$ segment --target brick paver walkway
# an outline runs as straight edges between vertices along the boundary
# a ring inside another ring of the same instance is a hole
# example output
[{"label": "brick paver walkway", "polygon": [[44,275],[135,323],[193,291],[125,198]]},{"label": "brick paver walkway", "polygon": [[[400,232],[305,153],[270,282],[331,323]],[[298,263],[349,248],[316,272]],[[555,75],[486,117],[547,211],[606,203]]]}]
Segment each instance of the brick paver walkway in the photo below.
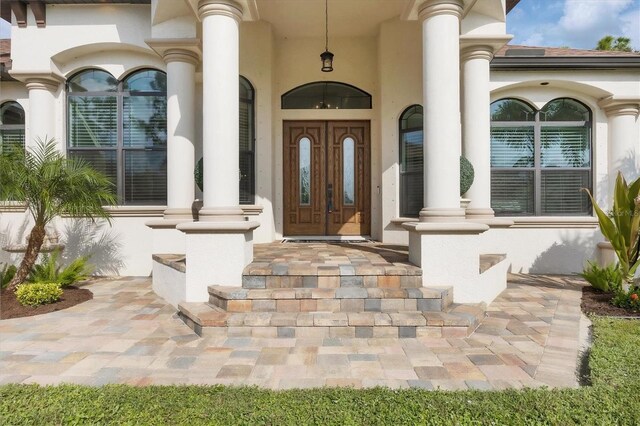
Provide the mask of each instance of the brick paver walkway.
[{"label": "brick paver walkway", "polygon": [[87,287],[94,292],[94,299],[64,311],[34,317],[0,321],[0,383],[29,383],[52,384],[64,382],[97,385],[109,383],[150,384],[205,384],[258,385],[273,388],[336,386],[366,387],[370,386],[411,387],[453,389],[493,389],[529,386],[577,386],[575,373],[579,346],[580,312],[580,282],[573,279],[543,276],[513,276],[508,288],[491,306],[476,332],[467,338],[429,338],[403,339],[383,338],[361,339],[268,339],[215,336],[200,338],[175,316],[175,310],[154,295],[149,278],[127,278],[97,281]]}]

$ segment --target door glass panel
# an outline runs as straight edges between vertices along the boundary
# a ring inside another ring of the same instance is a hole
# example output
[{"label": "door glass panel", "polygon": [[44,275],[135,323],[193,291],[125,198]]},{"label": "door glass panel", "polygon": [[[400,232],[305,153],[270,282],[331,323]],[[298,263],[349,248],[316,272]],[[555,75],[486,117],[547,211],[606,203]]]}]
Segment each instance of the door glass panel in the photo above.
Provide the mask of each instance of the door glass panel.
[{"label": "door glass panel", "polygon": [[311,142],[309,138],[305,137],[299,141],[299,180],[300,178],[299,186],[300,190],[299,199],[300,205],[310,205],[311,179],[310,181],[311,155]]},{"label": "door glass panel", "polygon": [[343,142],[343,205],[354,205],[355,195],[355,179],[354,170],[355,164],[354,159],[355,143],[353,138],[347,137]]}]

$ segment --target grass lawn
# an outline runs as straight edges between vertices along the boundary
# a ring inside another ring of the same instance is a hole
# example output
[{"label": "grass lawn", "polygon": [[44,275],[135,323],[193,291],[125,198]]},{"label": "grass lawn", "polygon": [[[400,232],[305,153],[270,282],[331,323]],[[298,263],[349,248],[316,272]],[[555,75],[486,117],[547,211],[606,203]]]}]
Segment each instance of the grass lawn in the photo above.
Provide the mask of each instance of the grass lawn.
[{"label": "grass lawn", "polygon": [[34,385],[6,385],[0,387],[0,424],[100,424],[111,423],[134,424],[340,424],[541,424],[564,425],[578,424],[597,425],[640,425],[638,402],[640,363],[640,320],[594,318],[595,343],[590,358],[593,386],[570,390],[455,391],[392,390],[379,388],[364,390],[326,388],[313,390],[271,391],[252,388],[177,386],[155,386],[140,388],[121,385],[112,385],[96,388],[68,385],[53,387],[42,387]]}]

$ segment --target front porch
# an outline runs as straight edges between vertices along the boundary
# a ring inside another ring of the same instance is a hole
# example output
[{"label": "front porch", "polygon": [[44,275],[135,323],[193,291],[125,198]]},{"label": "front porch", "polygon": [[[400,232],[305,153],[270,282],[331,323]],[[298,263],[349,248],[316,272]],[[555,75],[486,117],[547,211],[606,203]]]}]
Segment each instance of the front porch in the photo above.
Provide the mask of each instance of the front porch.
[{"label": "front porch", "polygon": [[[474,331],[485,312],[486,303],[454,303],[455,295],[454,287],[447,284],[423,286],[423,270],[409,261],[408,247],[371,242],[352,243],[340,242],[316,242],[312,243],[272,243],[254,245],[254,261],[244,268],[240,286],[229,286],[211,279],[200,284],[206,286],[208,301],[186,301],[189,267],[183,255],[154,255],[154,290],[178,308],[181,318],[199,335],[227,333],[244,337],[398,337],[402,338],[426,336],[465,337]],[[486,281],[505,282],[507,263],[504,255],[488,254],[479,256],[477,274],[482,278],[466,285],[482,285]]]}]

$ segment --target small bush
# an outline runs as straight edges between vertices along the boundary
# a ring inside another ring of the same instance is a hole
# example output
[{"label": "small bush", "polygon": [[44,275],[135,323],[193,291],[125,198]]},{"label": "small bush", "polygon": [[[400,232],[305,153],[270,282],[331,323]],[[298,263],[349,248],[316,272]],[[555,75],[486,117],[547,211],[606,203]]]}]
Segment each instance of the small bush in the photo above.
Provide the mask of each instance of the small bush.
[{"label": "small bush", "polygon": [[58,263],[59,251],[55,250],[50,256],[45,255],[42,262],[34,267],[27,280],[32,283],[43,282],[51,282],[59,284],[62,287],[66,287],[74,283],[88,278],[92,271],[92,266],[88,264],[88,257],[80,257],[64,268]]},{"label": "small bush", "polygon": [[15,265],[4,265],[0,270],[0,288],[3,289],[6,287],[14,276],[17,271],[17,269]]},{"label": "small bush", "polygon": [[616,306],[627,309],[634,312],[640,312],[640,288],[632,286],[627,292],[621,290],[617,292],[613,299],[611,303]]},{"label": "small bush", "polygon": [[469,160],[462,156],[460,158],[460,196],[466,193],[470,188],[474,180],[475,174],[473,166]]},{"label": "small bush", "polygon": [[612,264],[603,268],[599,266],[594,262],[588,261],[583,273],[579,274],[584,279],[595,288],[604,292],[618,292],[622,289],[623,275],[621,268],[616,264]]},{"label": "small bush", "polygon": [[54,282],[38,282],[40,283],[22,284],[17,286],[15,293],[18,301],[24,306],[37,306],[45,304],[53,303],[59,300],[63,293],[63,292],[59,284]]}]

